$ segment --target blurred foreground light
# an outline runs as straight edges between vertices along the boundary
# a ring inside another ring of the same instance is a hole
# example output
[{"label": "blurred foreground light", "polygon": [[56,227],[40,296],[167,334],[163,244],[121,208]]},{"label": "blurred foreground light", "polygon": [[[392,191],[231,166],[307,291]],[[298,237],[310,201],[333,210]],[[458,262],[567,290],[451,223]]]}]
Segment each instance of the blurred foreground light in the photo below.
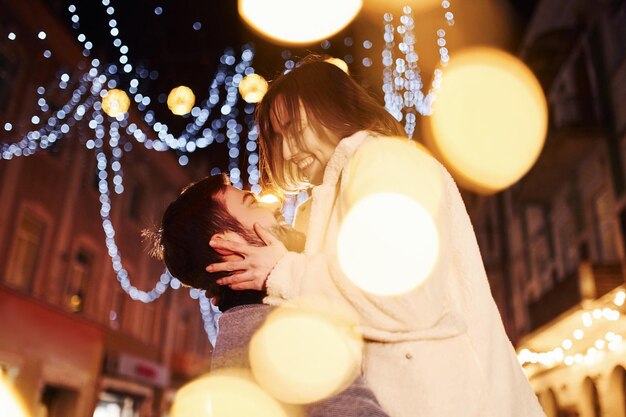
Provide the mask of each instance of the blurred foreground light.
[{"label": "blurred foreground light", "polygon": [[[355,322],[340,319],[343,315],[335,311],[326,311],[322,314],[311,309],[288,307],[281,307],[270,314],[265,323],[253,337],[250,346],[250,362],[252,371],[259,385],[279,400],[289,404],[306,404],[327,398],[345,389],[359,374],[361,368],[362,350],[362,340],[356,329]],[[329,303],[324,303],[325,309]]]},{"label": "blurred foreground light", "polygon": [[253,0],[239,0],[238,5],[239,13],[246,23],[263,35],[271,39],[281,42],[299,44],[309,43],[327,38],[338,32],[351,22],[361,9],[362,0],[267,0],[263,1]]},{"label": "blurred foreground light", "polygon": [[347,63],[343,60],[339,58],[332,57],[327,59],[326,58],[325,62],[331,63],[339,68],[347,74],[349,74],[349,68]]},{"label": "blurred foreground light", "polygon": [[249,371],[241,369],[232,369],[230,370],[220,370],[194,380],[180,388],[176,394],[170,412],[170,417],[238,417],[247,416],[270,417],[288,417],[287,413],[278,402],[259,387],[254,381]]},{"label": "blurred foreground light", "polygon": [[353,207],[343,221],[337,243],[337,252],[341,268],[348,278],[357,286],[367,292],[378,295],[396,295],[408,292],[420,285],[428,277],[435,265],[439,254],[439,235],[432,216],[423,206],[413,199],[401,194],[389,193],[376,193],[364,198]]},{"label": "blurred foreground light", "polygon": [[259,197],[259,201],[266,204],[273,204],[280,203],[280,200],[275,195],[271,194],[266,194]]},{"label": "blurred foreground light", "polygon": [[268,82],[261,76],[255,73],[245,76],[239,85],[239,91],[241,96],[246,102],[251,103],[257,103],[261,101],[268,89]]},{"label": "blurred foreground light", "polygon": [[483,194],[495,193],[512,185],[528,172],[536,161],[543,147],[547,130],[548,117],[546,101],[539,83],[531,71],[518,59],[504,52],[490,48],[473,48],[455,54],[449,65],[444,69],[442,85],[434,103],[433,114],[424,124],[424,135],[430,147],[451,172],[462,186]]},{"label": "blurred foreground light", "polygon": [[192,109],[195,103],[195,96],[193,92],[189,87],[183,86],[178,86],[170,91],[167,100],[167,105],[170,110],[173,114],[182,116],[188,114]]},{"label": "blurred foreground light", "polygon": [[441,7],[442,4],[442,0],[414,0],[410,1],[404,0],[364,0],[363,8],[370,11],[378,13],[385,13],[387,12],[396,13],[405,7],[410,5],[414,12],[428,11],[435,8]]},{"label": "blurred foreground light", "polygon": [[29,417],[24,403],[21,397],[15,389],[12,382],[1,368],[0,370],[0,405],[1,415],[4,417]]},{"label": "blurred foreground light", "polygon": [[117,117],[126,113],[130,106],[130,100],[127,94],[122,90],[117,89],[113,89],[108,91],[102,100],[102,108],[104,112],[108,115],[112,117]]}]

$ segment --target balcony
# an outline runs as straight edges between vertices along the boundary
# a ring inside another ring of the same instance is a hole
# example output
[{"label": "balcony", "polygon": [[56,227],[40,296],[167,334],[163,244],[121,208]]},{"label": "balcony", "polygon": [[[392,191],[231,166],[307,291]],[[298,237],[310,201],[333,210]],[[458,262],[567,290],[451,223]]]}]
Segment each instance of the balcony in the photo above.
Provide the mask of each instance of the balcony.
[{"label": "balcony", "polygon": [[574,307],[583,306],[598,299],[624,283],[624,277],[621,264],[592,264],[588,262],[582,262],[579,266],[578,270],[566,277],[538,299],[528,305],[531,331],[534,331],[559,317]]}]

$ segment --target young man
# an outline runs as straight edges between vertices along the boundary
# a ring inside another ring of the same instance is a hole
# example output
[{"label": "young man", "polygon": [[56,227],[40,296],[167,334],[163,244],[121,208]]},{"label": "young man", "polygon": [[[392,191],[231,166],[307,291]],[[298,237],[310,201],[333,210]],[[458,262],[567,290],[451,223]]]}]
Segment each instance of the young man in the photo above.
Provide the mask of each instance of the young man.
[{"label": "young man", "polygon": [[[248,355],[248,346],[253,335],[265,320],[272,308],[261,303],[266,291],[242,290],[217,285],[216,281],[223,277],[225,273],[209,273],[204,269],[209,263],[237,260],[241,260],[241,256],[225,252],[219,253],[209,246],[210,239],[221,238],[243,242],[258,246],[273,245],[299,252],[304,248],[304,236],[284,223],[271,208],[257,201],[255,194],[232,187],[225,176],[219,175],[206,178],[184,189],[177,199],[169,205],[164,214],[160,230],[156,233],[147,233],[153,241],[154,254],[163,259],[170,272],[186,285],[206,290],[207,296],[217,300],[217,305],[224,314],[220,317],[220,328],[212,360],[212,369],[227,368],[249,368]],[[347,388],[336,396],[305,406],[305,414],[310,417],[356,417],[360,416],[383,417],[387,416],[362,378],[358,378]],[[256,223],[267,230],[253,228]],[[267,234],[268,229],[275,235]]]}]

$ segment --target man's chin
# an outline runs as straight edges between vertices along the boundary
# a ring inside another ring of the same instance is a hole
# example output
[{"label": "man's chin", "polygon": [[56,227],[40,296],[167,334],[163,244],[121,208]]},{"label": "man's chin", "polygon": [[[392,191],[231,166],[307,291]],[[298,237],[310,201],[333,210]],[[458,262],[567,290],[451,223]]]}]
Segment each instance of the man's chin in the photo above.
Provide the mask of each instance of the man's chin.
[{"label": "man's chin", "polygon": [[300,232],[296,230],[288,224],[280,224],[271,229],[272,231],[277,238],[284,244],[289,251],[294,252],[303,252],[305,246],[306,238],[305,234]]}]

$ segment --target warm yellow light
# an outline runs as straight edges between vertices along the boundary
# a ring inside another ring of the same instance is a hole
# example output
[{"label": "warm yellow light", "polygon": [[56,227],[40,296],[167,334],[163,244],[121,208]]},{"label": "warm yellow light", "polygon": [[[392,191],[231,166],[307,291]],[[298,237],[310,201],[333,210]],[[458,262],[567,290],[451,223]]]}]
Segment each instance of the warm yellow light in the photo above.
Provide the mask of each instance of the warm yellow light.
[{"label": "warm yellow light", "polygon": [[82,299],[79,294],[75,294],[70,297],[69,302],[69,307],[70,307],[72,311],[77,312],[81,309],[82,303]]},{"label": "warm yellow light", "polygon": [[364,9],[370,10],[374,12],[381,13],[391,12],[392,13],[400,12],[403,8],[409,4],[414,12],[417,13],[430,10],[436,8],[441,7],[442,0],[413,0],[409,2],[405,0],[364,0]]},{"label": "warm yellow light", "polygon": [[565,339],[564,341],[563,339],[562,345],[563,349],[568,350],[572,348],[573,344],[574,343],[570,340],[572,339]]},{"label": "warm yellow light", "polygon": [[361,200],[352,208],[342,223],[337,244],[337,250],[340,266],[348,278],[364,291],[380,295],[395,295],[410,291],[427,279],[435,264],[439,253],[439,237],[433,218],[425,208],[415,200],[404,195],[392,193],[375,193]]},{"label": "warm yellow light", "polygon": [[626,300],[626,292],[622,291],[620,291],[616,294],[614,302],[616,306],[622,306]]},{"label": "warm yellow light", "polygon": [[579,329],[576,329],[573,333],[573,335],[576,340],[580,340],[584,337],[584,333],[583,330]]},{"label": "warm yellow light", "polygon": [[241,96],[246,102],[251,103],[257,103],[261,101],[268,89],[268,82],[261,76],[255,73],[245,76],[239,85],[239,91]]},{"label": "warm yellow light", "polygon": [[271,417],[288,417],[287,413],[277,401],[259,387],[254,381],[249,371],[239,369],[231,370],[217,371],[194,380],[180,388],[176,394],[170,412],[170,417],[237,417],[248,416]]},{"label": "warm yellow light", "polygon": [[275,195],[271,194],[266,194],[259,197],[259,201],[266,204],[275,204],[280,202],[280,200]]},{"label": "warm yellow light", "polygon": [[189,87],[183,86],[178,86],[170,91],[167,100],[167,105],[173,114],[178,115],[184,115],[190,113],[195,103],[195,96],[193,92]]},{"label": "warm yellow light", "polygon": [[360,372],[361,362],[362,340],[352,323],[338,319],[339,315],[327,314],[291,307],[281,307],[270,314],[266,322],[253,337],[250,346],[250,362],[252,371],[259,385],[279,400],[291,404],[304,404],[318,401],[340,392],[348,386]]},{"label": "warm yellow light", "polygon": [[8,378],[4,371],[0,370],[0,408],[2,411],[1,415],[4,417],[28,417],[29,415],[22,399],[18,392],[14,389],[13,384]]},{"label": "warm yellow light", "polygon": [[117,117],[124,114],[128,111],[130,104],[130,100],[125,91],[117,89],[113,89],[108,91],[102,100],[102,108],[104,112],[108,115],[112,117]]},{"label": "warm yellow light", "polygon": [[263,35],[273,40],[286,43],[304,44],[327,38],[338,32],[351,22],[361,9],[362,0],[268,0],[261,1],[257,0],[239,0],[238,5],[239,13],[246,23]]},{"label": "warm yellow light", "polygon": [[540,85],[530,70],[518,59],[504,52],[489,48],[474,48],[455,54],[443,72],[442,86],[436,97],[432,116],[425,119],[424,134],[433,150],[463,186],[474,191],[486,194],[493,193],[508,187],[520,179],[533,165],[541,152],[545,139],[548,121],[546,101]]},{"label": "warm yellow light", "polygon": [[339,68],[347,74],[349,74],[349,68],[347,63],[341,59],[339,58],[332,57],[327,59],[326,58],[325,62],[331,63]]}]

